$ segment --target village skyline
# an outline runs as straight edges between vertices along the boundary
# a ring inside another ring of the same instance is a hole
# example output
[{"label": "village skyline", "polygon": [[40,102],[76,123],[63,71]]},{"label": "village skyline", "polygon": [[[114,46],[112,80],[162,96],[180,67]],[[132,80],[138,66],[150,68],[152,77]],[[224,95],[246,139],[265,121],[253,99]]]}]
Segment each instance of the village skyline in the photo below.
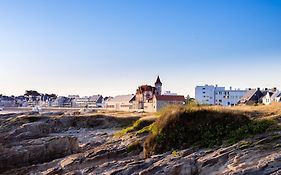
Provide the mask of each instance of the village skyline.
[{"label": "village skyline", "polygon": [[[195,96],[194,98],[189,95],[184,96],[176,92],[166,91],[163,90],[163,84],[159,75],[158,76],[153,84],[143,84],[137,87],[136,91],[133,93],[120,94],[113,96],[107,96],[98,93],[93,95],[85,96],[81,96],[77,94],[73,94],[65,96],[53,93],[51,94],[45,93],[41,93],[35,90],[26,90],[24,94],[19,96],[7,96],[0,94],[0,107],[19,107],[28,108],[32,107],[33,110],[40,111],[44,108],[64,108],[103,109],[117,111],[156,112],[159,111],[166,106],[172,104],[179,105],[192,104],[207,105],[230,106],[228,107],[245,104],[248,105],[256,105],[261,104],[268,105],[281,102],[281,92],[277,87],[269,88],[249,88],[243,89],[231,87],[227,88],[223,86],[204,84],[206,85],[195,86]],[[5,108],[0,108],[1,112]]]}]

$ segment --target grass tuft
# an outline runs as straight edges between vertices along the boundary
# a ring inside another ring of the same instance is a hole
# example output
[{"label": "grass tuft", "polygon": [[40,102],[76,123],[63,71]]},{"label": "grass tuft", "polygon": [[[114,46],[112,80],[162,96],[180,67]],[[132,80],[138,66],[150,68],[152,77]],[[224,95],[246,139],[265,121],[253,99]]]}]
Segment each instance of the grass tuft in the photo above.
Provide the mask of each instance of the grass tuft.
[{"label": "grass tuft", "polygon": [[[148,120],[144,120],[141,119],[137,120],[137,121],[133,123],[133,125],[123,129],[115,134],[116,137],[120,137],[128,133],[131,133],[132,132],[141,130],[146,127],[150,125],[153,121]],[[145,132],[144,130],[143,132]]]}]

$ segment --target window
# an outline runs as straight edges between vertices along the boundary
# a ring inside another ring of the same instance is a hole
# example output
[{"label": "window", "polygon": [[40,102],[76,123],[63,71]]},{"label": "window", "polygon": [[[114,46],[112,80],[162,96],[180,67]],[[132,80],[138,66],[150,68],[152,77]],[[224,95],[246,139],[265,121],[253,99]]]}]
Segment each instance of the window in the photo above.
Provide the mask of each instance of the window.
[{"label": "window", "polygon": [[122,108],[126,108],[132,106],[130,105],[121,105]]}]

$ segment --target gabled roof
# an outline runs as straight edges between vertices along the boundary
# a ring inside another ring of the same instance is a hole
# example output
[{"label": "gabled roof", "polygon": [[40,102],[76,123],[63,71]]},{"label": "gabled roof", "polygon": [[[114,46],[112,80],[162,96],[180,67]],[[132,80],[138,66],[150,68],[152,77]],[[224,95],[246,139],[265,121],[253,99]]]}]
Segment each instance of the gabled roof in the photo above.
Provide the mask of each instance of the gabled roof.
[{"label": "gabled roof", "polygon": [[185,97],[184,96],[174,95],[159,95],[154,97],[156,98],[156,99],[160,101],[180,101],[184,102],[185,101]]},{"label": "gabled roof", "polygon": [[102,102],[102,98],[104,98],[100,95],[94,95],[89,97],[90,100],[95,102],[100,103]]},{"label": "gabled roof", "polygon": [[265,94],[264,97],[268,96],[266,95],[268,94],[271,99],[274,93],[272,92],[264,92],[266,93],[262,93]]},{"label": "gabled roof", "polygon": [[274,92],[271,96],[272,100],[273,99],[277,97],[280,96],[281,92],[280,94],[280,90],[279,92],[278,90]]},{"label": "gabled roof", "polygon": [[264,95],[265,94],[258,89],[250,89],[252,90],[248,90],[245,94],[240,100],[239,103],[246,103],[250,101],[258,102]]},{"label": "gabled roof", "polygon": [[162,86],[162,81],[161,83],[160,78],[161,77],[157,76],[157,80],[156,80],[155,84],[161,84]]},{"label": "gabled roof", "polygon": [[246,102],[255,94],[257,90],[255,89],[250,89],[252,90],[248,90],[240,100],[240,102],[244,103],[245,102]]},{"label": "gabled roof", "polygon": [[135,95],[134,94],[131,94],[127,95],[120,95],[116,96],[112,99],[108,100],[108,102],[130,102],[135,100]]}]

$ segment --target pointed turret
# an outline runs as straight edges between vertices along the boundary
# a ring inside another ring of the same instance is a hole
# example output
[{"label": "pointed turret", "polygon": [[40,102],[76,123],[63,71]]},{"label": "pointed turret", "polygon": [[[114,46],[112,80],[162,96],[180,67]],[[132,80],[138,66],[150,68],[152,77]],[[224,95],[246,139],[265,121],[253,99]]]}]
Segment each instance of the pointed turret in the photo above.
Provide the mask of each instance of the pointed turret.
[{"label": "pointed turret", "polygon": [[162,91],[162,83],[159,76],[157,76],[157,79],[155,83],[156,93],[156,95],[161,95]]},{"label": "pointed turret", "polygon": [[156,79],[155,85],[160,85],[161,84],[162,86],[162,83],[159,76],[157,76],[157,81]]}]

